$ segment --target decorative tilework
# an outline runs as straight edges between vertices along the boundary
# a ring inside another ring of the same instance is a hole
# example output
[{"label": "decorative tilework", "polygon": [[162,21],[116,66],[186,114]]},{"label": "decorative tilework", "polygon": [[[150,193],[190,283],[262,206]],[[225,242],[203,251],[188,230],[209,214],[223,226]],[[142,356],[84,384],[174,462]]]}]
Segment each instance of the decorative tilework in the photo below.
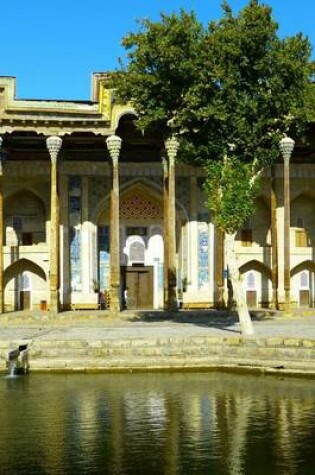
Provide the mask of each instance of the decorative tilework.
[{"label": "decorative tilework", "polygon": [[81,230],[72,226],[70,229],[70,259],[71,281],[71,289],[75,291],[81,290],[81,285],[82,281],[81,276]]},{"label": "decorative tilework", "polygon": [[110,272],[109,265],[110,256],[109,249],[109,226],[98,226],[98,238],[99,260],[99,277],[100,287],[101,291],[105,290],[109,288],[109,270]]},{"label": "decorative tilework", "polygon": [[81,177],[77,176],[69,176],[69,212],[70,234],[70,271],[71,289],[74,291],[81,291],[82,287],[82,280],[81,241],[81,209],[82,205],[81,200]]},{"label": "decorative tilework", "polygon": [[198,223],[198,286],[199,288],[208,283],[209,283],[209,242],[208,225],[205,223]]}]

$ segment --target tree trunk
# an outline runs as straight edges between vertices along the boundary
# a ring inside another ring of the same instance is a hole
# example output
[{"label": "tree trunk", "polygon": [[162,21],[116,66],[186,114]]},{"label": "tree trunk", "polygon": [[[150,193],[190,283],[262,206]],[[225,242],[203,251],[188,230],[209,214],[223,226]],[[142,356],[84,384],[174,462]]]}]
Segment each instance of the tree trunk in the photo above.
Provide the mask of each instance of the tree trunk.
[{"label": "tree trunk", "polygon": [[238,268],[235,250],[235,239],[236,233],[226,233],[226,252],[227,262],[229,273],[229,277],[231,281],[233,289],[233,298],[235,301],[241,327],[241,331],[243,335],[253,335],[254,333],[252,322],[249,313],[245,297],[245,294],[240,273]]}]

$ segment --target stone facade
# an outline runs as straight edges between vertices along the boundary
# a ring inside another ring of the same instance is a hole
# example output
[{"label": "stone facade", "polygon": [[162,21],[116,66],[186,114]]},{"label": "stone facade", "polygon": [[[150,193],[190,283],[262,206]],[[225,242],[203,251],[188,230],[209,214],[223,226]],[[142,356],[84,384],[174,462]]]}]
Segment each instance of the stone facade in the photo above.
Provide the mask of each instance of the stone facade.
[{"label": "stone facade", "polygon": [[[0,261],[0,310],[49,308],[53,312],[69,308],[96,308],[108,306],[115,312],[127,307],[131,309],[221,307],[228,303],[229,295],[224,248],[224,235],[216,229],[204,204],[202,170],[180,163],[176,156],[167,155],[162,163],[161,154],[164,144],[160,136],[140,133],[134,125],[135,113],[130,105],[116,105],[113,92],[106,89],[106,75],[98,74],[93,77],[93,101],[26,101],[15,98],[15,78],[0,77],[0,134],[2,138],[0,188],[0,219],[2,250]],[[290,307],[313,307],[315,299],[314,261],[315,229],[313,215],[315,211],[315,166],[312,162],[313,146],[296,146],[290,165],[290,220],[289,285],[285,277],[288,267],[288,257],[285,253],[284,190],[284,168],[279,152],[279,162],[271,173],[263,176],[263,185],[254,214],[237,234],[238,261],[250,307],[284,308],[288,294]],[[119,150],[113,151],[107,138],[120,136]],[[60,150],[52,148],[60,142]]]}]

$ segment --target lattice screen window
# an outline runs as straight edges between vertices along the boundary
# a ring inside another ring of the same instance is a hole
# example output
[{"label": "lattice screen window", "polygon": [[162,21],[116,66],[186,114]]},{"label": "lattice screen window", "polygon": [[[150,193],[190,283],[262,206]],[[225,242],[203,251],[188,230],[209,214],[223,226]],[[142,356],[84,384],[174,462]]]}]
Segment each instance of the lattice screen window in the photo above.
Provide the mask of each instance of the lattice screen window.
[{"label": "lattice screen window", "polygon": [[139,194],[135,194],[124,199],[122,199],[120,207],[120,218],[127,219],[162,219],[162,211],[160,203],[153,202],[148,198],[144,197]]}]

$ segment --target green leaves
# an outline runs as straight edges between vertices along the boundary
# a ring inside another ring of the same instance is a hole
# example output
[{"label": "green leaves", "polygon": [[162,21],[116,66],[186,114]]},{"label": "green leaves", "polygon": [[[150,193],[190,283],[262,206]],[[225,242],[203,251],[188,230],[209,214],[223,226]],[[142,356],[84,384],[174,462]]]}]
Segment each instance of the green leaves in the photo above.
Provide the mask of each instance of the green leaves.
[{"label": "green leaves", "polygon": [[127,75],[121,76],[116,86],[120,100],[134,100],[135,107],[139,115],[139,128],[146,128],[159,127],[162,133],[171,128],[178,132],[182,127],[178,120],[178,115],[186,108],[186,96],[189,92],[190,87],[194,84],[200,46],[205,32],[193,13],[187,13],[182,10],[178,16],[174,14],[169,16],[161,13],[161,21],[157,23],[147,20],[141,21],[141,30],[136,34],[130,33],[123,40],[123,44],[128,51],[128,63],[125,69]]},{"label": "green leaves", "polygon": [[[198,21],[194,13],[162,14],[159,22],[142,21],[138,33],[129,33],[122,41],[127,51],[127,63],[115,79],[119,99],[123,101],[133,100],[139,118],[138,125],[140,129],[154,129],[165,135],[177,133],[181,140],[180,159],[191,164],[202,165],[206,172],[207,203],[219,227],[228,232],[236,231],[252,212],[255,194],[258,190],[258,179],[253,181],[253,176],[274,163],[279,157],[278,143],[285,133],[294,135],[301,133],[306,120],[313,116],[315,94],[310,85],[310,78],[315,68],[310,62],[310,42],[301,34],[281,40],[278,35],[278,25],[272,18],[271,8],[254,0],[250,0],[246,7],[235,16],[226,0],[222,6],[223,14],[220,20],[210,22],[207,28]],[[233,152],[227,160],[228,144],[234,144]]]},{"label": "green leaves", "polygon": [[254,211],[255,200],[260,183],[260,171],[257,166],[256,162],[251,164],[243,162],[232,156],[227,157],[222,161],[216,161],[209,162],[205,168],[206,178],[204,186],[207,198],[207,206],[213,215],[215,224],[224,231],[231,234],[237,231],[239,228]]}]

